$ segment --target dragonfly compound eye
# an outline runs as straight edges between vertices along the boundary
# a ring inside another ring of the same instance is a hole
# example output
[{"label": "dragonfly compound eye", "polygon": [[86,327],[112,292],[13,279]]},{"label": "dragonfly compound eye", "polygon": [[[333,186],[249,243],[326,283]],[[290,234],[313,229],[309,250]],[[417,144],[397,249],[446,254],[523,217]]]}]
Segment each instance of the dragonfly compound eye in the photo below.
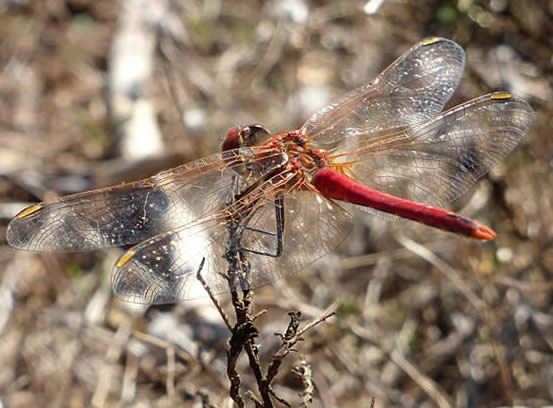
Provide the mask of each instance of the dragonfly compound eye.
[{"label": "dragonfly compound eye", "polygon": [[253,146],[258,144],[267,138],[271,134],[263,125],[259,124],[252,124],[242,128],[240,132],[240,139],[243,146]]},{"label": "dragonfly compound eye", "polygon": [[240,137],[241,129],[237,128],[231,128],[227,133],[227,135],[224,140],[222,144],[221,148],[222,152],[238,148],[241,146],[241,142]]}]

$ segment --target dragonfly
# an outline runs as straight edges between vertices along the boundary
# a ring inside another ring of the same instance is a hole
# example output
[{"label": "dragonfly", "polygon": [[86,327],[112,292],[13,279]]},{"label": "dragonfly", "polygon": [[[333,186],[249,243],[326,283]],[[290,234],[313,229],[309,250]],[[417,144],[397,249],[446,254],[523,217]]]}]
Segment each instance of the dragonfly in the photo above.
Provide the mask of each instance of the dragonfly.
[{"label": "dragonfly", "polygon": [[383,71],[377,78],[318,111],[297,130],[272,133],[258,123],[230,130],[218,153],[138,181],[80,193],[33,205],[22,210],[9,224],[6,237],[10,246],[31,251],[83,251],[115,246],[134,245],[119,258],[112,273],[112,289],[117,296],[127,301],[148,304],[174,303],[201,296],[204,291],[196,276],[199,265],[203,277],[214,293],[229,291],[224,275],[230,243],[251,255],[251,288],[262,285],[305,267],[334,249],[345,239],[353,225],[352,208],[392,218],[404,218],[457,234],[483,240],[493,239],[496,232],[481,223],[443,208],[464,193],[517,145],[534,121],[534,111],[526,101],[507,92],[490,93],[444,111],[444,107],[458,86],[464,68],[465,56],[461,46],[448,39],[434,37],[421,40]]}]

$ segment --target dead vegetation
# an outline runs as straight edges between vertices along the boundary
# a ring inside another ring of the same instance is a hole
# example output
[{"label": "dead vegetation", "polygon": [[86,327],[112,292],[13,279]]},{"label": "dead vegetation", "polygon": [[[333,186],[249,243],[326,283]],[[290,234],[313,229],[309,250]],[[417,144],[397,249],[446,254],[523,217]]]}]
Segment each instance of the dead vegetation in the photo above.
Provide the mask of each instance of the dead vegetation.
[{"label": "dead vegetation", "polygon": [[[219,310],[208,300],[146,310],[112,298],[109,277],[118,249],[85,254],[31,254],[2,246],[0,253],[0,403],[10,407],[45,406],[152,406],[229,407],[241,400],[245,406],[281,406],[366,407],[404,407],[546,406],[553,398],[553,143],[550,130],[553,106],[551,45],[553,12],[546,1],[385,1],[374,15],[363,13],[364,1],[280,2],[161,1],[131,18],[127,13],[140,11],[140,1],[0,1],[0,182],[2,229],[23,204],[62,194],[134,179],[216,151],[228,128],[259,121],[273,131],[296,128],[318,107],[370,79],[420,38],[432,35],[456,39],[467,51],[467,69],[450,106],[493,90],[509,90],[527,99],[537,111],[537,121],[521,145],[456,207],[493,226],[498,239],[485,245],[408,223],[387,223],[359,215],[354,231],[340,249],[309,268],[254,292],[239,298],[219,298]],[[117,37],[130,54],[135,70],[113,73]],[[122,25],[136,22],[150,48],[124,42]],[[138,128],[144,139],[132,141]]]}]

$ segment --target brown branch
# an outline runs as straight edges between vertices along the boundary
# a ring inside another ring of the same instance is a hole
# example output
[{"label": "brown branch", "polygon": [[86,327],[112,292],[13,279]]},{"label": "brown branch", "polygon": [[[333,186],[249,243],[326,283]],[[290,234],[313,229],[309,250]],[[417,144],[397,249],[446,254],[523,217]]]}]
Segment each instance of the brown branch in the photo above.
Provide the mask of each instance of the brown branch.
[{"label": "brown branch", "polygon": [[286,406],[291,406],[288,402],[277,396],[271,388],[271,384],[278,372],[284,358],[292,351],[295,344],[301,340],[301,335],[323,321],[332,316],[334,312],[327,313],[304,327],[300,330],[300,312],[289,312],[290,322],[284,335],[280,335],[282,340],[282,344],[273,357],[265,375],[261,366],[259,358],[259,347],[255,340],[259,332],[253,323],[265,310],[253,315],[250,309],[253,299],[251,268],[247,251],[242,248],[240,244],[241,237],[240,222],[229,220],[227,225],[229,232],[229,240],[227,251],[224,256],[228,264],[228,270],[226,275],[222,275],[226,280],[231,293],[231,299],[237,321],[233,327],[201,273],[205,259],[203,259],[197,273],[197,278],[201,283],[219,312],[231,334],[227,356],[227,375],[230,381],[230,396],[239,408],[245,407],[245,402],[240,392],[241,380],[236,368],[237,362],[243,349],[246,353],[249,361],[249,365],[255,377],[260,398],[248,390],[246,394],[258,408],[274,408],[273,399]]},{"label": "brown branch", "polygon": [[[241,382],[240,377],[236,370],[236,366],[237,360],[243,347],[243,343],[233,334],[229,342],[229,349],[227,352],[227,375],[229,379],[231,384],[230,389],[230,395],[234,402],[241,408],[245,406],[244,400],[240,394],[240,384]],[[231,328],[231,332],[233,331]]]},{"label": "brown branch", "polygon": [[299,319],[301,315],[300,312],[289,312],[290,322],[285,334],[281,335],[282,343],[279,349],[275,353],[267,371],[267,380],[271,383],[277,374],[283,360],[290,352],[294,350],[293,348],[297,342],[301,340],[301,336],[309,330],[333,316],[336,312],[330,311],[322,315],[322,316],[307,324],[299,331]]},{"label": "brown branch", "polygon": [[143,341],[152,345],[160,348],[166,350],[169,348],[173,348],[175,354],[178,356],[188,364],[193,365],[199,364],[198,361],[192,357],[189,353],[181,349],[178,345],[174,345],[168,342],[161,339],[135,329],[132,329],[132,336],[139,340]]},{"label": "brown branch", "polygon": [[246,343],[244,347],[248,356],[250,367],[254,373],[257,383],[259,391],[263,400],[264,406],[266,408],[273,408],[274,406],[271,397],[271,393],[270,384],[263,374],[260,364],[258,356],[258,347],[252,339]]},{"label": "brown branch", "polygon": [[292,406],[291,404],[282,398],[277,395],[276,394],[272,388],[271,387],[270,392],[271,394],[273,398],[274,398],[279,402],[287,407],[291,408]]},{"label": "brown branch", "polygon": [[201,274],[201,272],[205,263],[205,259],[203,257],[197,272],[196,277],[200,282],[208,294],[212,302],[218,311],[226,325],[229,330],[232,330],[232,326],[226,314],[218,301],[214,295],[211,289]]},{"label": "brown branch", "polygon": [[[253,322],[253,318],[249,309],[253,299],[253,292],[250,290],[242,290],[242,297],[237,290],[232,290],[232,303],[235,310],[237,322],[235,326],[232,330],[232,337],[230,341],[236,345],[235,351],[239,354],[242,348],[245,350],[248,357],[250,367],[255,377],[260,395],[263,402],[263,407],[270,408],[274,407],[271,397],[269,383],[263,374],[258,355],[258,346],[255,342],[255,339],[258,335],[258,331]],[[240,262],[241,268],[248,268],[247,270],[242,270],[246,278],[247,285],[250,286],[249,271],[249,263]]]}]

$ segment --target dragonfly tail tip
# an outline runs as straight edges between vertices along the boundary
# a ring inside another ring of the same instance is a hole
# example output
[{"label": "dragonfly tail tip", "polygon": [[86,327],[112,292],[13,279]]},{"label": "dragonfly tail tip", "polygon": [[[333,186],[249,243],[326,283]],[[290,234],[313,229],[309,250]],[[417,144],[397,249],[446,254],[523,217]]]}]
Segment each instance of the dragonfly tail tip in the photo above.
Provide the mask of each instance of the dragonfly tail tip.
[{"label": "dragonfly tail tip", "polygon": [[490,228],[484,225],[479,225],[473,234],[473,237],[482,240],[492,240],[496,238],[496,232]]}]

